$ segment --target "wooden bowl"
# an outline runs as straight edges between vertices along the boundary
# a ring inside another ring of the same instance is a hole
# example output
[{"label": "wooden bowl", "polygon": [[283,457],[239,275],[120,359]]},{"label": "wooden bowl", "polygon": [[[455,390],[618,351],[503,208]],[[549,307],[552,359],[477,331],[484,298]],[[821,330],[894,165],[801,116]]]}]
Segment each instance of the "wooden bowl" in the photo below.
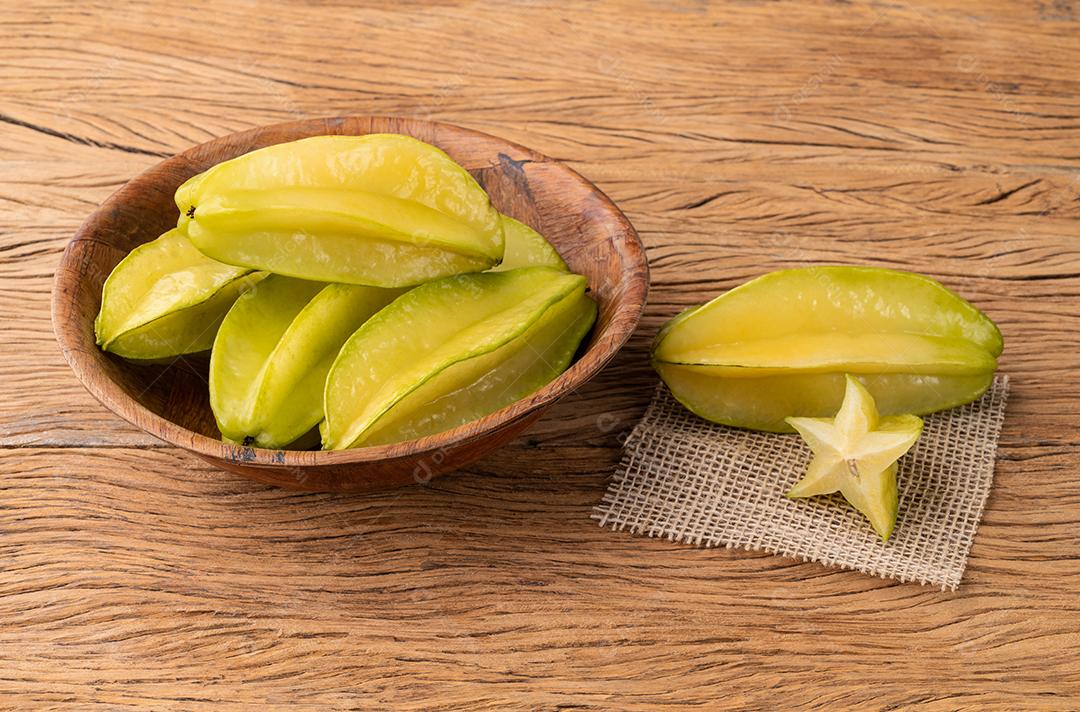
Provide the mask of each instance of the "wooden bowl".
[{"label": "wooden bowl", "polygon": [[[627,218],[600,190],[569,168],[527,148],[485,134],[446,124],[403,118],[357,116],[292,122],[236,133],[199,145],[146,171],[114,194],[84,223],[66,249],[55,277],[52,308],[54,329],[65,358],[89,392],[119,416],[155,436],[224,469],[287,488],[314,491],[355,491],[383,489],[421,481],[461,468],[515,437],[561,396],[577,388],[597,374],[627,340],[639,320],[648,292],[648,266],[640,240]],[[566,372],[536,393],[484,418],[432,436],[396,444],[332,452],[271,450],[222,444],[209,407],[205,358],[182,358],[168,366],[135,365],[96,348],[93,321],[99,309],[102,285],[111,270],[131,249],[160,235],[178,220],[172,194],[183,181],[217,163],[265,146],[322,134],[360,135],[385,132],[408,134],[441,148],[478,178],[498,209],[542,231],[574,271],[586,276],[599,309],[598,320],[579,358]]]}]

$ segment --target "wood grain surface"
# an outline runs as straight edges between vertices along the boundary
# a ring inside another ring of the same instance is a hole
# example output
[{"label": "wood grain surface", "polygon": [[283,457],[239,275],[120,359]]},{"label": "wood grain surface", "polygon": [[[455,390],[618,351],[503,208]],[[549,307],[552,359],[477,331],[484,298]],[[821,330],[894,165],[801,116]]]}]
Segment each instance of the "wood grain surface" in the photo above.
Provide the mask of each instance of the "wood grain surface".
[{"label": "wood grain surface", "polygon": [[[1080,6],[1071,0],[900,2],[665,2],[552,4],[534,1],[349,4],[327,2],[65,3],[3,1],[0,17],[0,702],[3,708],[126,709],[809,709],[1080,709],[1080,301]],[[134,429],[99,406],[74,379],[56,347],[49,322],[49,291],[60,252],[87,215],[124,182],[157,161],[217,135],[294,118],[360,113],[434,118],[492,133],[565,161],[608,193],[631,218],[647,246],[653,277],[649,308],[631,343],[599,377],[557,405],[523,437],[460,474],[405,491],[350,497],[288,493],[222,473]],[[997,319],[1007,340],[1002,367],[1014,380],[995,484],[960,591],[950,594],[753,552],[704,550],[601,530],[589,518],[619,453],[619,439],[642,413],[655,381],[645,355],[655,329],[678,310],[769,269],[815,263],[855,263],[907,268],[935,275]]]}]

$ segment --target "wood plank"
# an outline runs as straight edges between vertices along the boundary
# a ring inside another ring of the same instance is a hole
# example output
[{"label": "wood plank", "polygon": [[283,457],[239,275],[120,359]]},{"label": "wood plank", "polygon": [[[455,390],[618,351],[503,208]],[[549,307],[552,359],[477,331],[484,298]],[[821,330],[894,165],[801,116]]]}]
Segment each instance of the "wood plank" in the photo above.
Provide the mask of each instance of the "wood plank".
[{"label": "wood plank", "polygon": [[[787,704],[888,706],[936,700],[940,709],[992,701],[1022,705],[1040,695],[1077,690],[1071,643],[1079,632],[1076,495],[1063,502],[1054,488],[1071,486],[1070,451],[1033,447],[1026,462],[1003,461],[990,511],[982,527],[963,591],[949,594],[752,552],[704,550],[601,531],[587,516],[604,477],[530,473],[562,448],[535,450],[530,458],[495,456],[476,471],[397,493],[352,498],[287,493],[227,476],[171,449],[1,450],[5,477],[2,552],[9,574],[0,583],[0,617],[18,617],[20,625],[0,628],[5,687],[32,700],[59,700],[85,694],[105,704],[159,706],[181,698],[195,710],[223,700],[254,703],[298,685],[307,704],[353,702],[410,709],[465,708],[473,702],[604,705],[614,696],[636,710],[668,702],[711,704],[720,690],[731,705],[767,706],[781,683]],[[1033,476],[1048,484],[1041,494],[1026,487]],[[1029,665],[1032,644],[1042,649],[1038,668]],[[1010,503],[1026,515],[1000,513]]]}]

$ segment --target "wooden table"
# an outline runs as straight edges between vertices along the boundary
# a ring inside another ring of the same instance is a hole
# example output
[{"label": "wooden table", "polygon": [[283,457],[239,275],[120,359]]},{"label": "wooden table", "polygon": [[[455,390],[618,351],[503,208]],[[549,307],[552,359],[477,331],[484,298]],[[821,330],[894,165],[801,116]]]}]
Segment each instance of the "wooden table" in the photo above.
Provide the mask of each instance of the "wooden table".
[{"label": "wooden table", "polygon": [[[1080,6],[1069,0],[961,3],[852,2],[504,3],[497,9],[451,0],[437,5],[387,3],[362,9],[331,3],[3,3],[0,56],[0,604],[0,705],[212,710],[228,708],[527,709],[789,708],[1066,709],[1080,707],[1080,378]],[[99,201],[158,159],[223,133],[294,118],[347,113],[397,114],[445,120],[505,137],[566,161],[605,190],[628,213],[647,245],[653,271],[651,302],[639,332],[613,365],[519,440],[461,474],[420,487],[374,496],[307,495],[267,488],[209,468],[128,426],[94,402],[70,374],[53,341],[48,308],[52,274],[66,241]],[[655,329],[677,311],[769,269],[834,262],[902,267],[935,275],[988,312],[1002,326],[1013,389],[994,487],[961,590],[949,594],[753,552],[699,549],[602,530],[589,518],[618,456],[620,436],[641,416],[655,381],[645,355]]]}]

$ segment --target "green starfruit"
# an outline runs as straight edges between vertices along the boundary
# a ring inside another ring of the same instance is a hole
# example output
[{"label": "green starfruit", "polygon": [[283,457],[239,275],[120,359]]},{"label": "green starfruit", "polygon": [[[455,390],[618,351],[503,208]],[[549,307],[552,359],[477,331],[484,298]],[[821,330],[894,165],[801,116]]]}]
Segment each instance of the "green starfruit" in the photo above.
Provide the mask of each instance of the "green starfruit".
[{"label": "green starfruit", "polygon": [[221,321],[237,297],[263,276],[250,274],[250,269],[221,263],[207,257],[197,250],[180,230],[173,229],[154,240],[132,250],[112,271],[103,286],[101,307],[95,321],[96,342],[105,350],[133,360],[154,361],[206,351],[211,347]]},{"label": "green starfruit", "polygon": [[990,385],[1003,344],[1000,332],[992,321],[966,301],[928,277],[888,269],[832,266],[786,270],[761,276],[675,318],[662,329],[653,346],[652,363],[677,399],[692,411],[709,420],[733,426],[770,431],[791,431],[787,416],[825,417],[837,411],[845,393],[845,373],[859,376],[884,415],[923,414],[967,403],[979,397]]},{"label": "green starfruit", "polygon": [[534,392],[565,370],[596,317],[596,305],[585,295],[586,278],[547,267],[532,267],[497,273],[461,275],[432,282],[409,291],[360,327],[342,348],[326,379],[325,419],[321,426],[324,449],[338,449],[394,442],[440,432],[486,415]]},{"label": "green starfruit", "polygon": [[360,136],[318,136],[266,147],[218,164],[182,184],[175,194],[181,226],[199,250],[222,262],[310,280],[390,287],[409,286],[449,275],[487,270],[501,262],[504,246],[502,222],[484,190],[467,171],[435,147],[408,136],[390,134]]},{"label": "green starfruit", "polygon": [[224,319],[213,346],[210,368],[210,403],[222,435],[226,440],[269,448],[285,447],[307,433],[323,419],[323,393],[326,376],[343,343],[362,323],[403,291],[347,284],[324,284],[272,274],[237,300]]}]

